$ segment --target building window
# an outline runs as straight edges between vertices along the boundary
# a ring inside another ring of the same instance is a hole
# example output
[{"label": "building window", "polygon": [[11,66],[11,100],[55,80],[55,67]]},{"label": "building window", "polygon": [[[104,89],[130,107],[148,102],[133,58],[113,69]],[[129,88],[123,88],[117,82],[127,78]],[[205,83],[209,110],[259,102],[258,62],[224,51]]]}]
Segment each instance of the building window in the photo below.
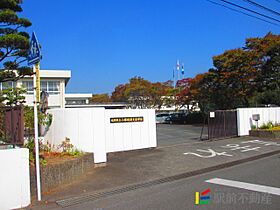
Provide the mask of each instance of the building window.
[{"label": "building window", "polygon": [[26,89],[27,90],[27,94],[33,94],[33,81],[22,81],[22,87]]},{"label": "building window", "polygon": [[14,88],[15,87],[15,83],[11,81],[6,82],[0,83],[0,90],[4,90],[10,88]]},{"label": "building window", "polygon": [[86,99],[66,99],[66,105],[83,105],[87,104],[86,101]]},{"label": "building window", "polygon": [[[40,87],[41,91],[46,91],[49,95],[59,94],[59,81],[41,81],[40,83]],[[33,81],[23,81],[22,84],[23,87],[26,88],[27,92],[27,94],[33,94]]]},{"label": "building window", "polygon": [[59,94],[59,85],[60,85],[59,81],[41,81],[41,91],[45,91],[49,94],[51,95],[52,94]]}]

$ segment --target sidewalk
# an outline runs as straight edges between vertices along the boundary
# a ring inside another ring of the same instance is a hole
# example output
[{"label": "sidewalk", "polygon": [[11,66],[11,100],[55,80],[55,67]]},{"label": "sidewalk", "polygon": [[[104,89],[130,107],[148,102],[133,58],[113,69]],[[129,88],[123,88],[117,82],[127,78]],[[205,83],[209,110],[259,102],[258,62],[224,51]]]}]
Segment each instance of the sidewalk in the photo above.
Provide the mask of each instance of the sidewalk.
[{"label": "sidewalk", "polygon": [[248,137],[236,138],[214,141],[201,142],[192,144],[185,144],[159,148],[110,154],[109,153],[107,166],[102,168],[94,168],[74,183],[70,185],[60,187],[48,194],[42,196],[43,202],[34,202],[28,209],[58,209],[65,204],[68,205],[74,204],[74,200],[79,198],[92,197],[96,194],[115,190],[127,186],[132,186],[132,189],[139,187],[141,183],[150,182],[161,183],[167,177],[186,177],[207,172],[217,169],[227,167],[273,154],[280,153],[280,141],[262,140]]}]

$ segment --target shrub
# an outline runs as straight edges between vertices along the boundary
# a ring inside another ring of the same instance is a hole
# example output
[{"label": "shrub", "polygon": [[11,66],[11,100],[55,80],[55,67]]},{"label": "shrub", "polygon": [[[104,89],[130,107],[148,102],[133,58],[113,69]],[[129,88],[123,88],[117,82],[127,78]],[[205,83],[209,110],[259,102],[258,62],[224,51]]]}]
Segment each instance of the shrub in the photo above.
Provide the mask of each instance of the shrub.
[{"label": "shrub", "polygon": [[274,123],[270,121],[267,123],[265,123],[259,127],[259,129],[270,130],[280,130],[280,124],[278,123]]},{"label": "shrub", "polygon": [[[41,141],[39,139],[39,148],[40,152],[39,159],[40,157],[40,162],[43,166],[47,164],[47,160],[44,158],[49,157],[63,157],[67,156],[74,157],[78,157],[84,154],[84,153],[75,148],[74,147],[71,143],[69,138],[66,138],[65,141],[63,141],[61,145],[60,145],[56,148],[47,143],[48,144],[45,144]],[[29,149],[29,158],[30,162],[34,162],[35,160],[35,147],[34,138],[30,138],[24,146],[25,147]],[[63,150],[61,151],[59,153],[59,150]]]},{"label": "shrub", "polygon": [[[24,109],[24,123],[26,128],[28,128],[33,129],[34,127],[34,108],[32,107],[25,106]],[[48,113],[46,114],[44,114],[38,110],[38,121],[40,125],[43,125],[49,127],[51,125],[52,121],[52,115]]]}]

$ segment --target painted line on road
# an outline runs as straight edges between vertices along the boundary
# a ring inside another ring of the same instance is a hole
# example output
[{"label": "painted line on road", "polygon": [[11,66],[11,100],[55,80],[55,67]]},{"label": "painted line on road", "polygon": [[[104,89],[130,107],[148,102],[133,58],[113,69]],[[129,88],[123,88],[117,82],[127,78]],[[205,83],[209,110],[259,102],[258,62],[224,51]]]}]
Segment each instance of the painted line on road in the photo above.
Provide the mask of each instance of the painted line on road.
[{"label": "painted line on road", "polygon": [[218,178],[212,178],[214,179],[207,180],[204,182],[221,185],[228,186],[236,188],[245,189],[247,190],[260,192],[267,193],[280,196],[280,188],[273,187],[262,185],[254,184],[243,182],[236,181],[224,179]]},{"label": "painted line on road", "polygon": [[243,159],[225,163],[222,164],[199,169],[192,171],[187,172],[159,179],[149,181],[141,183],[128,185],[126,186],[121,186],[117,188],[109,190],[110,191],[95,192],[95,191],[88,194],[83,194],[79,196],[70,198],[67,198],[63,200],[57,200],[56,202],[59,206],[63,207],[67,207],[75,205],[86,202],[92,201],[103,198],[107,196],[113,196],[113,195],[131,191],[143,188],[154,186],[159,184],[168,183],[175,181],[180,180],[202,174],[211,172],[217,170],[223,169],[229,167],[230,167],[243,163],[263,158],[278,154],[280,153],[280,149],[275,151]]}]

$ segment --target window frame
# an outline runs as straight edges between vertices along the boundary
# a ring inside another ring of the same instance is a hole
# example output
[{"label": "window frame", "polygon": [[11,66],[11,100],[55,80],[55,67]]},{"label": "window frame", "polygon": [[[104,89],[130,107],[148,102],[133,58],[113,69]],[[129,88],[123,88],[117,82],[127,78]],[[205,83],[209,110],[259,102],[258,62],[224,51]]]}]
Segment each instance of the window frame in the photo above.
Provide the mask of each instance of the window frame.
[{"label": "window frame", "polygon": [[[60,93],[60,81],[58,80],[41,80],[40,83],[40,91],[45,91],[50,95],[59,95]],[[27,89],[27,93],[29,95],[33,94],[33,81],[27,80],[23,80],[22,83],[22,87]],[[30,84],[25,88],[23,84],[26,82]],[[30,85],[31,82],[32,91],[31,92],[29,85]],[[45,86],[44,87],[44,88],[41,87]],[[57,91],[56,89],[57,87]],[[53,90],[50,90],[51,89]]]}]

